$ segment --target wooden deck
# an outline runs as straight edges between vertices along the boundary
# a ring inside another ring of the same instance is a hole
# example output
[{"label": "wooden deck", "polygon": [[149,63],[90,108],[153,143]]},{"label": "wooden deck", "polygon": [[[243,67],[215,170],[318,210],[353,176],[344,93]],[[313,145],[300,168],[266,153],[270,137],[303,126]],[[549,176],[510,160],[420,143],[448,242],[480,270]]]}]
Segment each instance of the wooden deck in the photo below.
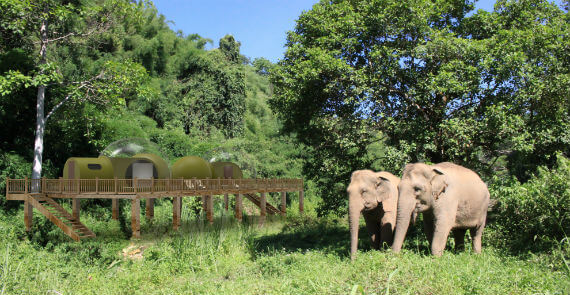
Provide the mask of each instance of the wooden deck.
[{"label": "wooden deck", "polygon": [[[180,224],[182,197],[201,197],[208,221],[213,224],[213,195],[224,195],[225,207],[227,211],[229,195],[234,195],[236,200],[235,213],[236,220],[241,221],[243,208],[243,196],[260,208],[260,222],[264,222],[267,213],[286,215],[286,192],[299,192],[299,209],[302,213],[304,209],[303,179],[123,179],[45,179],[14,179],[6,178],[6,200],[25,201],[24,217],[27,231],[31,229],[32,223],[33,208],[35,208],[75,240],[85,237],[96,236],[80,223],[80,200],[85,198],[112,199],[112,215],[114,219],[118,219],[118,203],[120,199],[127,199],[131,201],[131,224],[134,238],[140,238],[140,199],[146,199],[146,217],[151,219],[154,215],[154,198],[173,198],[173,226],[176,230]],[[277,192],[281,193],[281,203],[279,207],[275,207],[267,202],[266,193]],[[55,202],[59,198],[67,198],[72,199],[72,214],[68,213]],[[81,231],[90,233],[82,236]]]}]

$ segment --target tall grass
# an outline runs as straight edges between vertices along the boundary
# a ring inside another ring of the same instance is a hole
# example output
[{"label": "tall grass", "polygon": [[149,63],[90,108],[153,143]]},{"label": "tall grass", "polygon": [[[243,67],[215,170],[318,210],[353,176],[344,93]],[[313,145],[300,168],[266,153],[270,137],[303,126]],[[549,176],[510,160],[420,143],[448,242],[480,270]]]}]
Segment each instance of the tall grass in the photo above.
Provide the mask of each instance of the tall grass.
[{"label": "tall grass", "polygon": [[[151,221],[143,219],[141,240],[126,239],[118,221],[111,220],[107,213],[98,210],[82,216],[83,221],[96,232],[98,238],[75,243],[45,222],[36,213],[34,235],[23,232],[22,212],[12,216],[0,216],[0,289],[3,294],[301,294],[348,294],[355,289],[357,294],[567,294],[570,289],[570,281],[565,270],[555,268],[534,259],[521,259],[490,247],[484,248],[483,254],[445,252],[440,259],[425,254],[425,238],[413,233],[402,253],[397,254],[387,251],[372,251],[362,228],[359,254],[353,263],[348,256],[348,230],[345,219],[318,219],[310,212],[301,217],[293,208],[287,219],[273,218],[260,227],[256,218],[247,216],[241,225],[228,214],[218,211],[214,225],[209,225],[200,214],[188,209],[189,203],[185,203],[181,229],[175,232],[171,230],[171,207],[168,201],[159,201],[156,206],[155,219]],[[128,219],[128,203],[124,203],[123,214]]]}]

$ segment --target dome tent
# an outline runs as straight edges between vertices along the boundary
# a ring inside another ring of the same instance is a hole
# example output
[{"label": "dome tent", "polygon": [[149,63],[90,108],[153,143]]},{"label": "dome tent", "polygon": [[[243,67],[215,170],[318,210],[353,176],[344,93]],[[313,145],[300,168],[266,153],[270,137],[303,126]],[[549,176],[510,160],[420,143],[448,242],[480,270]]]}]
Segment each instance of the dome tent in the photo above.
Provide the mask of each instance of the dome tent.
[{"label": "dome tent", "polygon": [[131,158],[117,158],[111,157],[113,158],[109,158],[109,159],[112,164],[113,169],[114,173],[114,177],[116,177],[120,179],[127,179],[132,178],[132,172],[129,178],[128,174],[127,176],[127,171],[130,166],[135,162],[137,161],[137,159]]},{"label": "dome tent", "polygon": [[133,137],[135,138],[124,138],[116,141],[110,144],[101,152],[101,156],[108,156],[113,165],[114,176],[121,179],[129,179],[137,177],[142,179],[157,178],[170,178],[170,172],[167,164],[168,160],[161,151],[159,146],[147,139]]},{"label": "dome tent", "polygon": [[201,179],[212,178],[212,171],[209,163],[203,159],[199,157],[195,156],[187,156],[177,160],[172,166],[171,172],[172,178],[181,178],[190,179],[194,178]]},{"label": "dome tent", "polygon": [[133,156],[134,159],[143,159],[149,161],[153,164],[155,172],[156,172],[153,177],[162,179],[169,178],[170,178],[170,171],[168,165],[165,160],[161,157],[155,154],[147,153],[141,153]]},{"label": "dome tent", "polygon": [[217,178],[225,179],[226,177],[225,167],[231,167],[231,174],[232,174],[230,178],[235,179],[240,179],[244,177],[240,168],[237,164],[231,162],[227,162],[223,161],[225,162],[214,162],[210,163],[212,171],[212,178],[216,179]]},{"label": "dome tent", "polygon": [[113,166],[109,158],[105,157],[92,158],[82,157],[70,157],[66,162],[64,168],[63,174],[63,178],[68,179],[93,179],[98,178],[105,179],[109,179],[114,177]]}]

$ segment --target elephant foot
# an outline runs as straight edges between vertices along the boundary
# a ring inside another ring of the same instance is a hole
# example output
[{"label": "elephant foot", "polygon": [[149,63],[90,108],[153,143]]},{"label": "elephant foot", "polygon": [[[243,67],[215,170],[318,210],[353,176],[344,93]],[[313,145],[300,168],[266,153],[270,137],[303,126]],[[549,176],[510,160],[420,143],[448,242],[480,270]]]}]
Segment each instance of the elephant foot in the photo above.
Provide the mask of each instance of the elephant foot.
[{"label": "elephant foot", "polygon": [[433,251],[432,249],[432,255],[436,257],[441,257],[443,253],[443,250]]}]

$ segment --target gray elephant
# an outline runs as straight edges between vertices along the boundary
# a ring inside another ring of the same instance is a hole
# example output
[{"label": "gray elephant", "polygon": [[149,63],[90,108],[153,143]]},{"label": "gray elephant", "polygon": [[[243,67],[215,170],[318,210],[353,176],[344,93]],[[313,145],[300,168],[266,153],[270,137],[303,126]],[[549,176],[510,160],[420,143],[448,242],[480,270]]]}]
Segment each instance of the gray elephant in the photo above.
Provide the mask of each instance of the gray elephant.
[{"label": "gray elephant", "polygon": [[466,229],[470,229],[473,242],[473,249],[475,253],[481,253],[481,236],[485,226],[487,210],[489,205],[490,196],[486,185],[474,171],[455,164],[446,162],[433,165],[428,165],[421,163],[409,164],[405,167],[399,187],[399,194],[397,214],[397,225],[392,248],[394,252],[400,252],[411,218],[414,220],[418,213],[423,213],[424,225],[424,230],[431,247],[432,255],[441,256],[446,244],[449,232],[453,231],[456,246],[456,250],[462,250],[464,246],[464,238]]},{"label": "gray elephant", "polygon": [[369,170],[357,170],[352,173],[351,181],[347,189],[349,200],[349,224],[351,236],[351,259],[354,259],[357,249],[359,225],[360,213],[364,216],[366,226],[372,241],[372,245],[374,249],[378,249],[385,243],[389,246],[392,242],[394,229],[396,220],[396,211],[398,195],[397,187],[400,181],[399,178],[387,172],[376,172]]}]

